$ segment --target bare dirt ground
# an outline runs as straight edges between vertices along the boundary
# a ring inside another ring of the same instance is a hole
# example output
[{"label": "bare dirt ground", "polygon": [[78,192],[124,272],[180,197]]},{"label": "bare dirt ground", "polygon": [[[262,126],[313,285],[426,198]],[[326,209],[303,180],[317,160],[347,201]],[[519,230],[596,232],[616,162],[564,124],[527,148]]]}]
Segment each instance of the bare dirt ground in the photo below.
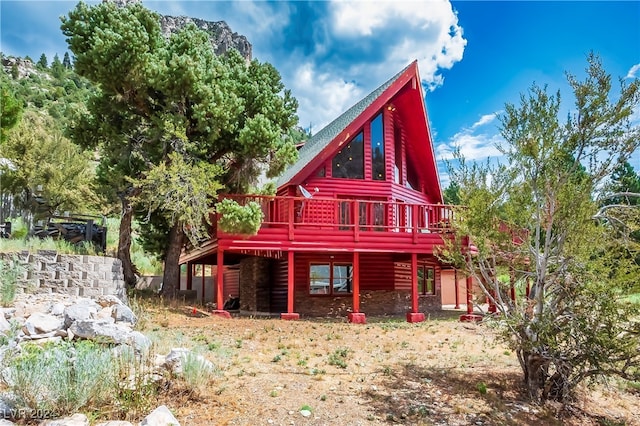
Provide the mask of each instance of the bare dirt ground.
[{"label": "bare dirt ground", "polygon": [[528,403],[521,386],[521,373],[515,355],[495,339],[493,333],[486,325],[457,322],[458,312],[445,312],[420,324],[409,324],[398,318],[369,318],[366,325],[349,324],[344,321],[314,319],[283,321],[279,319],[198,317],[187,309],[154,307],[147,310],[142,330],[156,341],[158,353],[165,353],[172,347],[196,348],[219,368],[219,375],[199,394],[168,389],[157,402],[167,404],[183,426],[202,425],[502,425],[640,425],[640,393],[622,390],[618,381],[581,390],[578,400],[567,410],[553,404],[539,405]]}]

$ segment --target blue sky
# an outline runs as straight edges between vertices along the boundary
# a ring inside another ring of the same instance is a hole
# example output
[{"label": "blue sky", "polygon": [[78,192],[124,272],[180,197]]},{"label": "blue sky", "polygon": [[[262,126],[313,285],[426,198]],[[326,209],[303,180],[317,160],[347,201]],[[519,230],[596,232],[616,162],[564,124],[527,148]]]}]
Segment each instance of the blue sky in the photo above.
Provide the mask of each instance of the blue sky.
[{"label": "blue sky", "polygon": [[[142,1],[145,6],[162,14],[183,15],[214,21],[225,20],[234,31],[246,36],[253,45],[253,56],[261,61],[272,63],[282,74],[284,83],[298,99],[300,124],[316,131],[413,60],[418,58],[438,160],[446,159],[454,146],[458,146],[468,159],[481,159],[496,155],[495,143],[499,138],[495,114],[503,110],[505,102],[517,103],[519,97],[534,81],[554,91],[560,89],[569,109],[571,97],[564,73],[568,71],[580,77],[584,76],[587,55],[592,50],[601,56],[605,69],[615,77],[640,77],[640,2],[557,1],[526,2],[516,1],[324,1],[239,1],[233,2],[205,0],[201,1]],[[61,57],[67,49],[58,18],[74,7],[76,1],[21,1],[1,0],[0,47],[5,55],[30,56],[36,61],[44,51],[50,61],[57,52]],[[635,169],[640,172],[640,154],[631,159]],[[447,179],[441,166],[441,177],[444,185]],[[640,123],[640,111],[636,111],[636,118]]]}]

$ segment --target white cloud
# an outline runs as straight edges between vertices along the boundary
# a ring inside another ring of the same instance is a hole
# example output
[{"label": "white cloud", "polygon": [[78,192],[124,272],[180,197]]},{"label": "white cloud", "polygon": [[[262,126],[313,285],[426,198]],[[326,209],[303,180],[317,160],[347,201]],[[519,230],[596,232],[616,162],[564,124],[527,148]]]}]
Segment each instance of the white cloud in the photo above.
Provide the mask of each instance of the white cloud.
[{"label": "white cloud", "polygon": [[[495,127],[486,127],[496,119],[498,113],[484,114],[474,123],[469,127],[463,129],[457,133],[446,143],[442,143],[436,146],[436,157],[442,161],[454,159],[453,153],[457,148],[466,160],[482,160],[491,157],[498,157],[502,155],[497,147],[503,140]],[[484,132],[478,132],[478,128],[485,126]]]},{"label": "white cloud", "polygon": [[483,115],[480,119],[471,126],[471,129],[475,129],[479,127],[483,126],[492,122],[497,118],[497,114],[499,114],[499,112],[488,114]]},{"label": "white cloud", "polygon": [[628,79],[632,79],[636,78],[636,74],[640,71],[640,63],[634,65],[629,69],[628,73],[625,78]]},{"label": "white cloud", "polygon": [[498,134],[474,134],[466,130],[455,134],[450,142],[441,144],[436,147],[436,155],[439,160],[449,160],[453,158],[453,151],[457,148],[466,160],[472,160],[485,159],[489,157],[497,157],[502,155],[496,146],[503,140]]},{"label": "white cloud", "polygon": [[295,94],[299,104],[299,115],[301,119],[300,125],[305,128],[311,124],[315,133],[346,110],[365,95],[360,88],[353,83],[342,80],[338,77],[328,73],[323,73],[314,68],[313,64],[309,62],[303,64],[296,69],[291,89]]},{"label": "white cloud", "polygon": [[458,24],[458,18],[449,0],[375,1],[353,1],[335,1],[331,2],[332,28],[336,35],[351,38],[355,40],[370,39],[386,34],[393,33],[395,37],[384,37],[383,43],[393,46],[389,49],[390,55],[383,60],[386,69],[399,69],[413,60],[418,59],[421,77],[427,88],[431,90],[443,84],[444,78],[438,72],[443,69],[448,69],[461,60],[467,42],[463,37],[463,30]]},{"label": "white cloud", "polygon": [[291,88],[299,103],[300,124],[305,127],[312,123],[315,132],[414,60],[418,60],[419,71],[424,86],[431,90],[443,84],[442,70],[450,68],[462,59],[466,43],[457,16],[448,0],[380,1],[335,1],[317,6],[316,10],[326,8],[308,24],[313,35],[313,46],[310,51],[290,51],[288,56],[276,59],[286,86]]}]

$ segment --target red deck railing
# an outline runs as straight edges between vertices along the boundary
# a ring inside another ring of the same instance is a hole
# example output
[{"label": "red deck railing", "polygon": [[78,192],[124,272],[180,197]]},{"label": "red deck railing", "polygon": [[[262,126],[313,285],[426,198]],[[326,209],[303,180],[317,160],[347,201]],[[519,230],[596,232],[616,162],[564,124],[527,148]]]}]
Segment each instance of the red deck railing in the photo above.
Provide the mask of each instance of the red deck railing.
[{"label": "red deck railing", "polygon": [[[251,201],[259,203],[265,216],[260,230],[271,228],[287,228],[291,240],[296,229],[310,229],[351,232],[356,236],[362,232],[411,233],[443,233],[450,232],[453,218],[453,206],[438,204],[421,204],[364,200],[324,198],[318,197],[309,198],[281,196],[233,195],[225,195],[224,198],[230,198],[243,205]],[[223,233],[218,229],[218,237],[224,237]]]}]

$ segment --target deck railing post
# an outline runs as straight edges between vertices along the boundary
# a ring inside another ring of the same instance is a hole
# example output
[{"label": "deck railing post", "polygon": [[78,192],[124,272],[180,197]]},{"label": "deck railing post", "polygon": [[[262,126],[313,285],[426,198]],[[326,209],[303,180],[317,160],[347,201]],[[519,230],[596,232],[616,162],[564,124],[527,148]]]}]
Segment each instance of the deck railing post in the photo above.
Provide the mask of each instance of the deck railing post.
[{"label": "deck railing post", "polygon": [[360,226],[359,209],[360,205],[358,201],[354,201],[352,205],[352,207],[354,211],[353,218],[354,216],[354,241],[357,242],[359,241],[359,230]]},{"label": "deck railing post", "polygon": [[414,244],[418,242],[418,208],[419,206],[415,204],[414,203],[411,207],[412,224],[413,242]]},{"label": "deck railing post", "polygon": [[293,198],[289,198],[288,203],[288,236],[290,241],[294,239],[294,215],[295,217],[294,206],[295,206]]}]

